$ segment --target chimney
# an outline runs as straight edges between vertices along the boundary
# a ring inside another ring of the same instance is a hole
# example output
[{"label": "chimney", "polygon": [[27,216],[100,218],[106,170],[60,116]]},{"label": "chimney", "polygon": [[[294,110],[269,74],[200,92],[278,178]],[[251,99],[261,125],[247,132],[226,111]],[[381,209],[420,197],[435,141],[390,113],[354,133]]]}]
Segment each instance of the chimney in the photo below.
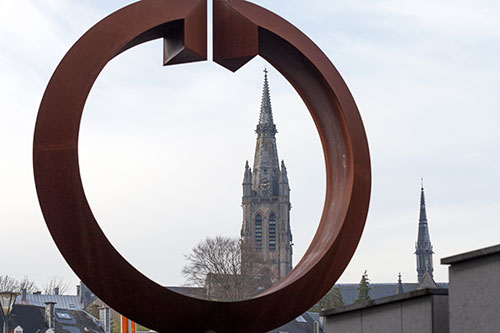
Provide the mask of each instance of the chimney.
[{"label": "chimney", "polygon": [[103,307],[99,309],[99,318],[100,324],[103,329],[105,333],[109,333],[111,332],[110,315],[110,308],[108,307]]},{"label": "chimney", "polygon": [[55,287],[54,290],[54,295],[59,295],[59,287]]},{"label": "chimney", "polygon": [[21,300],[22,302],[26,302],[27,298],[27,289],[25,288],[24,287],[21,291]]},{"label": "chimney", "polygon": [[55,329],[55,306],[56,302],[45,302],[45,321],[49,329]]},{"label": "chimney", "polygon": [[76,286],[77,290],[77,296],[80,297],[81,291],[81,286],[79,285]]},{"label": "chimney", "polygon": [[320,323],[316,321],[314,321],[314,327],[313,332],[316,333],[320,333]]}]

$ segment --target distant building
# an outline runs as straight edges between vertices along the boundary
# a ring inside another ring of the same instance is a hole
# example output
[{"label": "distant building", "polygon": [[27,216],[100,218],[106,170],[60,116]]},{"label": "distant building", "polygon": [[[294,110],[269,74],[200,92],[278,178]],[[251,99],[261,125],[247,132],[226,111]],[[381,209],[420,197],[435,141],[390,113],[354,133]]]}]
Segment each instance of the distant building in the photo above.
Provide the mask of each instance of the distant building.
[{"label": "distant building", "polygon": [[[18,304],[14,305],[8,322],[9,332],[20,333],[37,333],[52,332],[62,333],[85,332],[90,332],[105,333],[98,319],[92,316],[84,311],[80,310],[65,309],[56,307],[56,303],[48,302],[43,307],[41,306]],[[0,327],[3,327],[3,319],[0,315]]]},{"label": "distant building", "polygon": [[290,190],[288,182],[287,170],[283,160],[280,166],[275,136],[277,131],[273,118],[267,74],[267,70],[265,70],[264,82],[259,121],[256,129],[257,137],[253,169],[246,163],[243,182],[243,195],[242,199],[243,217],[241,236],[244,242],[251,245],[251,250],[260,255],[265,265],[270,267],[274,283],[292,271],[292,235],[290,225]]},{"label": "distant building", "polygon": [[[499,314],[500,304],[500,245],[497,245],[441,259],[441,264],[449,265],[449,289],[436,288],[434,281],[427,270],[424,274],[418,290],[359,303],[325,310],[321,312],[324,325],[324,331],[328,333],[350,333],[354,332],[365,333],[391,332],[398,333],[467,333],[471,332],[482,333],[500,332],[500,318]],[[426,288],[426,284],[430,284],[431,288]]]},{"label": "distant building", "polygon": [[39,292],[28,294],[25,289],[21,291],[21,295],[17,296],[16,300],[16,304],[40,306],[43,307],[48,302],[54,302],[57,309],[84,310],[97,298],[84,283],[82,281],[77,287],[77,295],[65,295],[59,294],[59,289],[55,287],[53,294],[43,294]]},{"label": "distant building", "polygon": [[[423,183],[422,184],[420,194],[420,208],[418,230],[415,255],[417,260],[416,264],[417,276],[417,283],[402,283],[400,274],[398,283],[370,283],[370,288],[369,295],[372,299],[376,299],[409,292],[419,289],[430,288],[447,288],[449,283],[436,283],[433,278],[433,248],[430,240]],[[340,283],[333,286],[341,292],[343,303],[347,305],[354,303],[358,296],[358,283]]]},{"label": "distant building", "polygon": [[[48,327],[46,328],[40,323],[45,320],[53,319],[52,323],[55,323],[55,328],[51,327],[57,332],[82,332],[85,327],[91,331],[94,324],[100,327],[106,327],[102,321],[105,319],[109,324],[109,310],[106,312],[101,312],[103,306],[106,307],[84,283],[80,282],[77,286],[77,295],[64,295],[59,293],[59,288],[54,288],[53,294],[42,294],[41,292],[27,293],[26,289],[21,290],[21,294],[17,296],[12,316],[9,323],[9,328],[21,327],[23,331],[14,330],[13,333],[42,332],[51,333]],[[108,313],[107,318],[101,318],[101,313]],[[38,317],[39,312],[43,313],[43,318]],[[52,326],[51,322],[47,322],[45,326]],[[39,327],[32,331],[30,328],[35,326]]]}]

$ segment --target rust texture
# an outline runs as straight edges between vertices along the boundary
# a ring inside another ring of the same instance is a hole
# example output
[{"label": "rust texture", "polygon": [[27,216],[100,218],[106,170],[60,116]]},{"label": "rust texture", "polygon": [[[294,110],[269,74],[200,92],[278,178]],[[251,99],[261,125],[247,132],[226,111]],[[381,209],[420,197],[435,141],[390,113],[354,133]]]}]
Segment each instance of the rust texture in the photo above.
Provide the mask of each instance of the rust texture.
[{"label": "rust texture", "polygon": [[327,188],[324,209],[319,227],[307,252],[291,273],[267,291],[249,300],[225,303],[200,300],[175,293],[155,283],[134,268],[117,252],[101,230],[86,199],[81,181],[78,160],[78,134],[82,112],[90,90],[101,71],[110,60],[127,49],[156,38],[164,38],[164,64],[174,64],[206,60],[206,0],[143,0],[115,12],[97,24],[81,37],[65,56],[54,73],[43,96],[36,123],[33,152],[35,181],[42,212],[55,243],[75,273],[107,304],[127,317],[152,329],[162,332],[265,332],[288,322],[307,310],[329,290],[344,270],[353,255],[361,236],[368,210],[371,181],[370,159],[365,132],[357,107],[345,83],[330,61],[310,39],[288,22],[264,8],[241,0],[214,0],[214,61],[234,72],[255,56],[260,55],[276,68],[293,86],[302,98],[314,119],[322,142],[326,164]]}]

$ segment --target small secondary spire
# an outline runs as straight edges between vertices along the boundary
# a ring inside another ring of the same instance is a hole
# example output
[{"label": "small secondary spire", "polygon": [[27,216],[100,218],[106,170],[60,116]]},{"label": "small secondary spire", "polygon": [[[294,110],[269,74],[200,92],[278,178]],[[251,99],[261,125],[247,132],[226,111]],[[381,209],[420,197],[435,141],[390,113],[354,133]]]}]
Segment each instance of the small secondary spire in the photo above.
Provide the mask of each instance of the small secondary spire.
[{"label": "small secondary spire", "polygon": [[397,293],[398,294],[402,294],[404,291],[402,283],[402,276],[400,272],[398,275]]},{"label": "small secondary spire", "polygon": [[423,184],[423,178],[421,178],[420,212],[419,217],[418,236],[416,245],[417,269],[417,276],[420,283],[426,271],[432,279],[433,275],[433,250],[430,238],[426,209],[425,196]]}]

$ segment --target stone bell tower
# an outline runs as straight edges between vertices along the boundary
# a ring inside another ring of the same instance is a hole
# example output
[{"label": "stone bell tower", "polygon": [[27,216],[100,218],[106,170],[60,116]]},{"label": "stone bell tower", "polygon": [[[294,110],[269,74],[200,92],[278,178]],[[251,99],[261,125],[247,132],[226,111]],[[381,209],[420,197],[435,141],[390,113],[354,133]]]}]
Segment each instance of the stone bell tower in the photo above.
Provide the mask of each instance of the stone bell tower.
[{"label": "stone bell tower", "polygon": [[273,118],[267,74],[267,70],[263,70],[265,74],[259,121],[256,128],[257,138],[254,160],[253,170],[246,161],[243,183],[243,195],[242,199],[243,219],[241,234],[244,243],[248,245],[263,261],[271,270],[273,283],[277,281],[292,270],[292,236],[290,226],[290,191],[286,168],[283,160],[279,163],[276,141],[277,130]]}]

